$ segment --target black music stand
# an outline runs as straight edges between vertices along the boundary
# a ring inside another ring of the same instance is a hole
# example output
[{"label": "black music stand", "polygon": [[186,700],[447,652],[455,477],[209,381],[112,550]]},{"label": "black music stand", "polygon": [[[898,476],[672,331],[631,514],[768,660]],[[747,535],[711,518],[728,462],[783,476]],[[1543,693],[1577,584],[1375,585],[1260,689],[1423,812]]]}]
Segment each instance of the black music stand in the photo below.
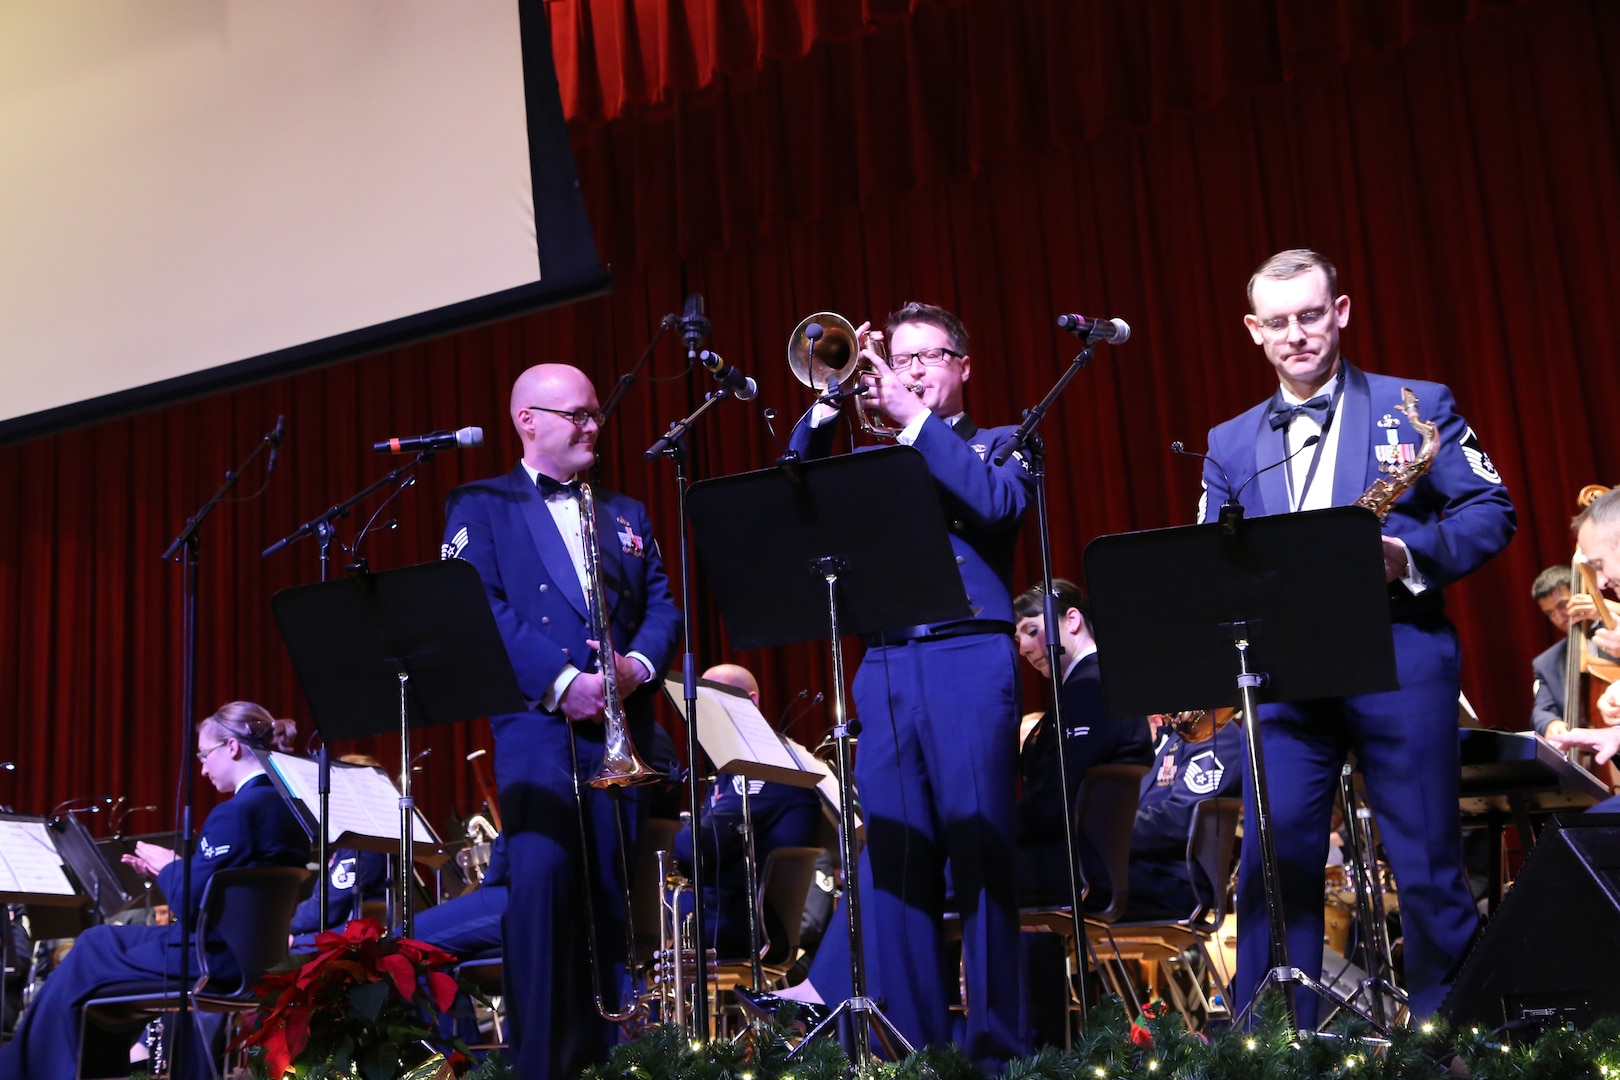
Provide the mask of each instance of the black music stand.
[{"label": "black music stand", "polygon": [[[840,823],[850,955],[851,994],[802,1042],[801,1047],[848,1015],[854,1023],[851,1056],[858,1069],[872,1062],[871,1033],[909,1052],[913,1049],[867,994],[855,838],[851,820],[851,741],[860,724],[847,713],[841,637],[972,617],[932,478],[918,450],[894,447],[701,482],[692,486],[688,497],[695,544],[734,648],[748,649],[830,638],[833,664],[835,736],[843,818]],[[895,573],[896,551],[905,553],[905,573]]]},{"label": "black music stand", "polygon": [[[1118,717],[1199,709],[1239,700],[1243,708],[1249,785],[1257,814],[1247,828],[1251,842],[1259,843],[1267,904],[1271,967],[1250,1003],[1270,984],[1282,989],[1291,1025],[1295,1014],[1292,986],[1297,983],[1387,1034],[1387,1027],[1288,960],[1280,886],[1257,721],[1259,703],[1304,700],[1398,689],[1378,518],[1369,511],[1354,506],[1236,521],[1235,529],[1213,524],[1102,537],[1089,544],[1084,559],[1094,612],[1099,661],[1109,712]],[[1176,679],[1163,678],[1166,612],[1176,627]],[[1332,648],[1323,647],[1324,631],[1332,631]]]},{"label": "black music stand", "polygon": [[523,711],[528,707],[518,686],[477,569],[461,560],[445,560],[381,573],[357,573],[341,579],[283,590],[272,599],[273,611],[317,727],[325,742],[398,731],[401,745],[400,840],[396,880],[399,935],[409,937],[411,928],[409,881],[412,859],[414,800],[411,794],[410,729]]}]

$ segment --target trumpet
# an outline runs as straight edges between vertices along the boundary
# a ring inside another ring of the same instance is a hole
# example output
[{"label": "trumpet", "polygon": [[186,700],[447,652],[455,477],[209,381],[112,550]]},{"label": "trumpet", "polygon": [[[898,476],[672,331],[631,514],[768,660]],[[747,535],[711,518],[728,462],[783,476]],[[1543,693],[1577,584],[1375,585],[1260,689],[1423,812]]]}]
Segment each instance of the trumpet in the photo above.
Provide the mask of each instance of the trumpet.
[{"label": "trumpet", "polygon": [[[824,391],[834,379],[842,386],[848,386],[852,377],[863,380],[865,375],[876,374],[870,362],[860,354],[867,349],[888,360],[882,331],[870,331],[858,336],[855,326],[839,313],[824,311],[814,313],[801,320],[789,340],[787,353],[790,370],[799,383],[818,391]],[[868,404],[865,395],[854,397],[857,418],[862,430],[876,438],[894,439],[901,429],[883,421],[875,407]],[[821,329],[820,338],[812,339],[806,332],[813,324]],[[919,385],[905,387],[920,396],[923,388]]]},{"label": "trumpet", "polygon": [[[605,756],[599,771],[587,782],[591,787],[610,790],[655,782],[663,776],[640,759],[630,736],[616,678],[616,656],[611,639],[611,616],[607,602],[593,494],[589,483],[580,484],[579,507],[591,635],[598,643],[598,658],[604,693]],[[570,723],[569,738],[579,831],[584,893],[587,915],[585,923],[589,965],[596,1010],[603,1019],[614,1024],[629,1021],[642,1011],[644,1004],[633,995],[617,1010],[608,1008],[602,986],[594,915],[595,907],[592,885],[591,843],[581,787],[577,743]],[[614,816],[623,888],[626,968],[633,971],[636,963],[636,941],[632,917],[633,908],[622,807],[615,805]]]}]

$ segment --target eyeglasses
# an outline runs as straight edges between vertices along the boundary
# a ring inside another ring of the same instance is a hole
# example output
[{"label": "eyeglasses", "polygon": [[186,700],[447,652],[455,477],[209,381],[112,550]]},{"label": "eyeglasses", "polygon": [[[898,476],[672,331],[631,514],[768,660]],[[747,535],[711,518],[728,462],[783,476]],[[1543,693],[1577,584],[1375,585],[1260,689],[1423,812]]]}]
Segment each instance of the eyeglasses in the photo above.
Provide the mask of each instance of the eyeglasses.
[{"label": "eyeglasses", "polygon": [[531,411],[546,412],[566,418],[576,426],[582,428],[589,422],[594,420],[599,428],[605,423],[606,415],[603,411],[580,409],[569,411],[530,405],[525,407]]},{"label": "eyeglasses", "polygon": [[212,753],[226,744],[231,740],[227,739],[213,745],[205,750],[198,750],[195,756],[200,764],[205,764]]},{"label": "eyeglasses", "polygon": [[929,367],[941,366],[951,358],[962,358],[965,354],[944,348],[933,348],[907,353],[894,353],[889,358],[890,367],[896,369],[909,368],[916,360]]},{"label": "eyeglasses", "polygon": [[1333,309],[1329,306],[1309,309],[1294,314],[1274,316],[1264,319],[1255,318],[1258,324],[1267,334],[1278,335],[1286,332],[1291,322],[1296,323],[1302,331],[1312,330],[1320,325]]}]

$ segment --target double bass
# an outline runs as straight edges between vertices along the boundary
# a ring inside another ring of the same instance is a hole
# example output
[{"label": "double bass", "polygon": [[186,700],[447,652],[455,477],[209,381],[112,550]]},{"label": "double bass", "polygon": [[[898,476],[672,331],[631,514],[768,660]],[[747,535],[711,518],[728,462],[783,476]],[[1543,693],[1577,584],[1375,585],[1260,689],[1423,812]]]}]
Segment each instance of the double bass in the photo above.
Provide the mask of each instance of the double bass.
[{"label": "double bass", "polygon": [[[1564,716],[1568,728],[1592,726],[1592,720],[1603,723],[1596,707],[1597,700],[1614,680],[1620,677],[1620,663],[1595,649],[1588,641],[1585,622],[1572,620],[1569,626],[1565,673]],[[1612,630],[1617,626],[1617,621],[1601,593],[1595,573],[1578,550],[1572,564],[1572,593],[1583,593],[1593,598],[1602,628]],[[1610,489],[1601,485],[1589,485],[1582,489],[1577,498],[1578,509],[1584,510]],[[1620,776],[1610,775],[1609,782],[1614,783]]]}]

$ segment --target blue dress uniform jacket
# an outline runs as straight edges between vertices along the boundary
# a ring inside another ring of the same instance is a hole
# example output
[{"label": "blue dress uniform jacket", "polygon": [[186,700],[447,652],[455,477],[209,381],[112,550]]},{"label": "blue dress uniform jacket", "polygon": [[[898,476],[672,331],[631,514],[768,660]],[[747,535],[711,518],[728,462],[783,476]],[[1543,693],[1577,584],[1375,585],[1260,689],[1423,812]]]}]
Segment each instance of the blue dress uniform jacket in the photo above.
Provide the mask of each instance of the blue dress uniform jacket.
[{"label": "blue dress uniform jacket", "polygon": [[[1362,372],[1341,359],[1345,374],[1331,504],[1350,505],[1379,475],[1380,447],[1416,449],[1422,440],[1395,408],[1406,385],[1419,397],[1418,415],[1439,425],[1440,446],[1430,471],[1395,503],[1383,533],[1401,539],[1428,588],[1414,597],[1400,582],[1390,586],[1399,691],[1338,699],[1262,706],[1259,717],[1281,873],[1291,963],[1316,974],[1323,930],[1321,894],[1332,800],[1346,751],[1357,756],[1403,900],[1406,984],[1415,1018],[1431,1014],[1441,1002],[1450,970],[1477,929],[1477,916],[1462,867],[1458,789],[1460,770],[1456,723],[1460,660],[1455,631],[1443,613],[1441,588],[1471,573],[1506,546],[1516,528],[1513,505],[1493,465],[1444,385]],[[1284,456],[1284,429],[1274,430],[1266,417],[1277,395],[1209,432],[1209,453],[1235,485]],[[1269,966],[1264,899],[1256,845],[1245,846],[1240,874],[1238,1002],[1246,1002]],[[1284,466],[1259,475],[1240,497],[1250,517],[1289,511]],[[1228,492],[1221,471],[1206,461],[1204,520],[1213,520]],[[1317,1005],[1314,995],[1298,995],[1301,1025],[1313,1024]],[[1323,612],[1323,648],[1332,646],[1332,612]]]},{"label": "blue dress uniform jacket", "polygon": [[1228,723],[1206,740],[1194,743],[1172,732],[1159,748],[1151,771],[1143,780],[1133,832],[1130,856],[1130,894],[1126,921],[1156,918],[1184,919],[1200,905],[1212,905],[1215,889],[1226,889],[1227,882],[1189,881],[1186,856],[1192,820],[1197,804],[1208,798],[1240,795],[1245,751],[1242,728],[1236,723]]},{"label": "blue dress uniform jacket", "polygon": [[[947,988],[957,983],[941,929],[947,861],[962,922],[968,1007],[963,1049],[980,1062],[1003,1061],[1024,1051],[1028,1042],[1020,1030],[1015,835],[1015,791],[1019,692],[1012,624],[1011,578],[1019,528],[1033,492],[1033,476],[1020,456],[996,467],[992,461],[1014,428],[979,429],[965,416],[953,427],[930,414],[913,444],[925,459],[938,492],[966,594],[976,618],[1003,622],[1006,628],[948,637],[938,633],[869,647],[853,680],[853,699],[862,728],[855,772],[869,839],[859,867],[870,995],[886,999],[885,1014],[915,1046],[952,1040]],[[833,933],[818,952],[811,978],[829,1001],[848,996],[849,973],[843,933]],[[794,430],[792,445],[809,459],[827,455],[836,424],[811,429],[807,415]],[[831,927],[844,925],[836,912]]]},{"label": "blue dress uniform jacket", "polygon": [[[117,983],[179,978],[181,924],[167,926],[96,926],[81,934],[61,965],[53,971],[24,1015],[11,1042],[0,1048],[0,1078],[7,1080],[73,1080],[79,1045],[79,1006],[100,988]],[[309,839],[298,819],[266,776],[259,774],[245,781],[231,798],[217,805],[205,820],[192,862],[192,910],[198,911],[212,874],[231,867],[304,865],[309,853]],[[210,972],[227,978],[241,972],[223,942],[211,938],[206,945]],[[177,858],[160,872],[157,882],[167,896],[178,899],[182,891],[183,866]],[[190,1072],[177,1075],[208,1076],[207,1050],[196,1038],[188,1039]],[[195,956],[188,965],[192,978],[198,975]]]},{"label": "blue dress uniform jacket", "polygon": [[[780,847],[817,847],[823,819],[819,793],[813,788],[801,788],[786,784],[750,781],[739,775],[719,774],[700,818],[698,834],[702,839],[706,873],[704,885],[705,927],[720,959],[747,957],[750,945],[747,899],[746,840],[742,832],[743,816],[742,784],[751,783],[749,806],[755,836],[754,849],[762,884],[768,854]],[[691,829],[685,827],[675,836],[675,856],[685,872],[690,872],[693,842]],[[771,945],[783,941],[782,928],[775,924],[775,912],[761,911],[762,926]]]},{"label": "blue dress uniform jacket", "polygon": [[[582,785],[599,768],[603,754],[603,725],[596,723],[569,724],[559,711],[541,711],[540,704],[567,664],[593,671],[586,603],[574,564],[543,497],[520,463],[509,475],[459,487],[449,495],[443,557],[467,559],[478,570],[529,711],[490,718],[496,741],[495,765],[509,866],[509,916],[504,922],[505,973],[514,1055],[519,1077],[563,1079],[604,1058],[617,1033],[594,1010],[582,920],[594,917],[604,954],[596,958],[605,995],[615,999],[623,975],[624,904],[616,819],[622,821],[633,867],[641,793],[608,793]],[[629,729],[638,746],[650,739],[655,688],[674,651],[679,619],[643,505],[623,495],[598,490],[594,499],[616,652],[639,652],[652,662],[654,678],[624,700]],[[575,736],[593,871],[590,911],[585,904],[569,727]]]},{"label": "blue dress uniform jacket", "polygon": [[389,881],[389,856],[380,852],[339,848],[332,854],[324,881],[327,898],[327,922],[325,928],[320,925],[319,894],[313,893],[301,903],[293,915],[292,928],[293,935],[313,935],[323,929],[342,928],[350,919],[359,917],[362,902],[385,899]]}]

